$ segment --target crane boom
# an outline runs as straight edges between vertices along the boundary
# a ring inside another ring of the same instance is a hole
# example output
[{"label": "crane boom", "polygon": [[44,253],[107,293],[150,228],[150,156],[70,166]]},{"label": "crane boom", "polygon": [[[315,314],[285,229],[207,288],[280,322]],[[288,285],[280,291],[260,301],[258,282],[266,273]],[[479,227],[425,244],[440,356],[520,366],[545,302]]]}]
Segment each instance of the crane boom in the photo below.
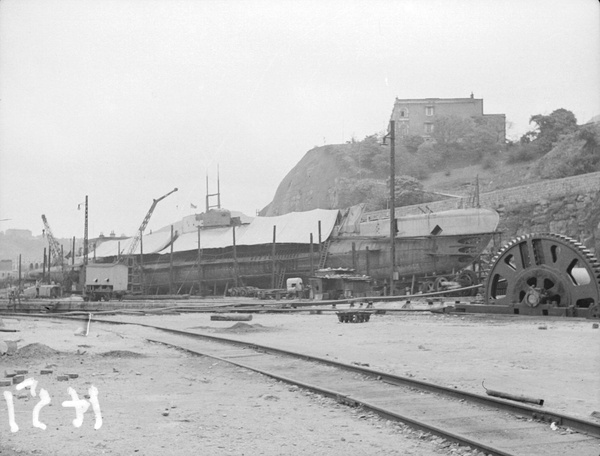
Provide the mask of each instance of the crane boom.
[{"label": "crane boom", "polygon": [[63,264],[62,251],[59,244],[54,237],[51,230],[46,217],[44,214],[41,216],[44,224],[45,230],[49,245],[49,248],[55,261],[55,264]]},{"label": "crane boom", "polygon": [[157,199],[154,199],[153,202],[137,232],[125,256],[126,257],[132,256],[139,243],[141,236],[146,228],[154,210],[158,203],[165,198],[179,189],[175,187],[173,190]]}]

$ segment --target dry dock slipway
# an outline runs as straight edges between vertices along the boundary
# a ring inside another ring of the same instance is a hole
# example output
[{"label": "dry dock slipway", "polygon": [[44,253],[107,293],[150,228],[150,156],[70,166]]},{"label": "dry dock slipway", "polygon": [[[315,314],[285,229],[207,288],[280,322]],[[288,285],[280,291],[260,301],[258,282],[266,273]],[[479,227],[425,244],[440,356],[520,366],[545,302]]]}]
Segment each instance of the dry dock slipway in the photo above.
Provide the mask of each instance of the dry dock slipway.
[{"label": "dry dock slipway", "polygon": [[[405,300],[439,296],[449,292],[461,295],[475,295],[479,290],[484,298],[475,305],[458,303],[455,310],[462,311],[598,317],[600,268],[596,259],[583,245],[565,236],[553,234],[533,234],[517,237],[499,248],[497,240],[499,215],[491,209],[467,208],[397,217],[395,223],[393,270],[394,291],[390,291],[390,267],[392,263],[389,219],[382,218],[380,213],[364,213],[360,205],[343,211],[319,209],[273,217],[250,218],[219,208],[186,217],[171,226],[147,235],[120,240],[104,239],[95,244],[86,267],[83,259],[53,270],[58,283],[71,283],[72,290],[93,301],[119,298],[206,296],[286,296],[285,279],[300,278],[312,289],[294,295],[319,301],[342,299],[385,300],[400,296]],[[59,304],[62,310],[75,309],[77,305],[70,301]],[[480,261],[485,251],[488,261]],[[150,215],[159,199],[152,204]]]},{"label": "dry dock slipway", "polygon": [[[189,216],[169,227],[141,237],[118,240],[107,238],[97,240],[89,254],[88,271],[77,265],[85,262],[81,259],[66,267],[66,276],[80,294],[86,283],[85,271],[98,285],[111,283],[115,292],[125,292],[129,294],[162,295],[166,294],[223,295],[227,289],[238,288],[283,289],[286,279],[300,277],[306,285],[317,270],[330,269],[359,277],[368,277],[374,295],[381,294],[389,295],[408,291],[442,291],[448,285],[444,282],[458,280],[460,286],[474,285],[477,280],[473,271],[459,275],[461,271],[477,260],[494,235],[499,219],[495,211],[488,209],[462,209],[395,218],[393,271],[394,291],[390,293],[389,284],[391,258],[390,223],[376,214],[363,213],[361,205],[343,211],[322,209],[273,217],[258,217],[251,219],[242,215],[236,216],[224,209],[212,209],[202,214]],[[128,268],[127,287],[115,283],[115,276],[108,277],[108,265],[126,264]],[[317,294],[329,298],[348,297],[348,293],[341,289]],[[102,269],[106,271],[107,277],[94,273]],[[359,296],[356,291],[351,296]]]},{"label": "dry dock slipway", "polygon": [[[221,210],[186,218],[175,227],[173,237],[167,232],[155,233],[144,238],[144,248],[146,252],[138,264],[143,262],[142,286],[149,294],[173,292],[194,294],[200,280],[206,289],[221,293],[226,286],[252,286],[260,288],[283,288],[284,279],[291,277],[308,278],[316,269],[333,268],[353,269],[356,274],[369,276],[381,284],[389,274],[390,255],[388,231],[389,221],[361,221],[361,210],[351,210],[342,213],[336,210],[317,210],[274,217],[258,217],[245,224]],[[497,213],[484,209],[468,209],[397,219],[398,228],[396,239],[396,281],[405,276],[409,282],[414,274],[419,277],[461,270],[475,260],[491,239],[498,222]],[[100,244],[96,252],[96,258],[111,262],[117,258],[117,242]]]}]

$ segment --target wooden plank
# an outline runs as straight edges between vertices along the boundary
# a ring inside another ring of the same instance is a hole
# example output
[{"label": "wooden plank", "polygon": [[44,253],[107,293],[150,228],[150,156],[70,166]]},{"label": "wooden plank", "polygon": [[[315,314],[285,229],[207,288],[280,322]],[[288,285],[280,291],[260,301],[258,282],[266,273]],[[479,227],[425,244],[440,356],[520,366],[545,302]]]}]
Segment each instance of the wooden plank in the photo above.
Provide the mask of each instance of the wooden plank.
[{"label": "wooden plank", "polygon": [[212,315],[211,318],[212,321],[251,321],[252,319],[252,315],[250,314],[220,314],[216,315]]}]

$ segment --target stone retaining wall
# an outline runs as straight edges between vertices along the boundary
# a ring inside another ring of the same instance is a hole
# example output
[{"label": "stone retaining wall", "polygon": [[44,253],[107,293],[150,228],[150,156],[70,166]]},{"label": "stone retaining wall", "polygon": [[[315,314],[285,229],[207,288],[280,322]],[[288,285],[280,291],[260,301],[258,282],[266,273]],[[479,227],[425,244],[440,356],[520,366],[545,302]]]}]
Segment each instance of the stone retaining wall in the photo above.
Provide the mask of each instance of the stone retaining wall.
[{"label": "stone retaining wall", "polygon": [[[568,195],[583,195],[600,191],[600,172],[587,174],[560,179],[538,182],[527,185],[480,194],[480,206],[496,209],[504,207],[537,202],[542,203],[547,200],[558,199]],[[426,206],[434,212],[471,206],[472,198],[455,198],[423,204],[397,208],[395,212],[398,216],[421,213]]]},{"label": "stone retaining wall", "polygon": [[[500,213],[500,223],[498,229],[503,232],[502,238],[505,242],[519,235],[530,233],[551,232],[569,236],[583,243],[593,251],[600,252],[600,172],[560,179],[538,182],[522,186],[480,194],[479,201],[481,207],[494,209]],[[425,204],[402,207],[396,209],[397,216],[419,214],[430,210],[434,212],[473,206],[473,198],[452,198]],[[370,218],[387,218],[390,211],[380,211],[370,215]]]}]

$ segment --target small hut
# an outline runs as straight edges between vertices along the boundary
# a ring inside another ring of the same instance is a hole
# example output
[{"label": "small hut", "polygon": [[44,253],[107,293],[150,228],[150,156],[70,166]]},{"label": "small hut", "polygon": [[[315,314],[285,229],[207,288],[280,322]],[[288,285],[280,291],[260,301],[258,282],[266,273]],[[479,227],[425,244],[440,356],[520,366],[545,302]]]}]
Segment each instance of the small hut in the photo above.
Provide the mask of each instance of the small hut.
[{"label": "small hut", "polygon": [[358,297],[364,297],[373,295],[371,284],[373,278],[363,275],[357,275],[353,269],[339,268],[333,269],[323,269],[316,271],[315,277],[309,277],[309,282],[311,289],[311,297],[318,300],[340,299]]}]

